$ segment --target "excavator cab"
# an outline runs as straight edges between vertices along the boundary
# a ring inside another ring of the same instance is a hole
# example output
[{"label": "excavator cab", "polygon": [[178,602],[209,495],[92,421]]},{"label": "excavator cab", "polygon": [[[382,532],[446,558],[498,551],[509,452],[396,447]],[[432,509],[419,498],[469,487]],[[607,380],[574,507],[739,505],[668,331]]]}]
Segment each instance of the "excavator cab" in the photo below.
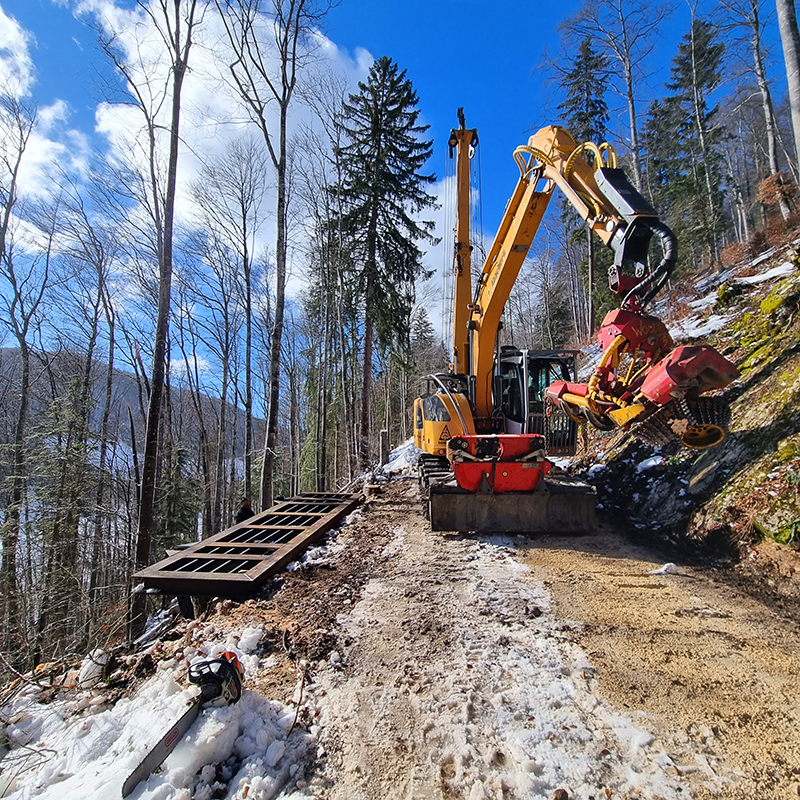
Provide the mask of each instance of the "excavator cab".
[{"label": "excavator cab", "polygon": [[563,412],[545,401],[545,389],[555,381],[576,381],[577,351],[547,351],[519,349],[505,345],[501,350],[495,369],[494,389],[495,427],[498,433],[519,434],[539,434],[545,438],[547,454],[555,456],[575,455],[578,429],[576,423]]}]

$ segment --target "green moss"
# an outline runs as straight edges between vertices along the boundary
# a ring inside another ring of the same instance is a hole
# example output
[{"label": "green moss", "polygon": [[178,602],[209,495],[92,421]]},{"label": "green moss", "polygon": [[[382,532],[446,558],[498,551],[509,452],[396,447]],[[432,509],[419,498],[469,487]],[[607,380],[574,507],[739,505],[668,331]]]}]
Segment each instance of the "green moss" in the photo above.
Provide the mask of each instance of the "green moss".
[{"label": "green moss", "polygon": [[793,460],[800,458],[800,434],[796,434],[778,442],[776,453],[777,459],[779,464],[785,464]]},{"label": "green moss", "polygon": [[778,308],[782,304],[784,297],[774,296],[772,293],[762,300],[760,304],[761,312],[766,315],[768,315]]},{"label": "green moss", "polygon": [[721,310],[734,303],[740,298],[743,292],[743,287],[738,284],[729,284],[725,283],[720,286],[717,292],[715,310]]},{"label": "green moss", "polygon": [[776,528],[770,526],[758,519],[753,519],[753,524],[756,530],[764,537],[785,545],[792,544],[800,538],[800,517]]},{"label": "green moss", "polygon": [[762,300],[760,304],[760,310],[763,315],[768,316],[783,304],[790,291],[795,285],[795,278],[790,278],[792,279],[780,281]]},{"label": "green moss", "polygon": [[800,376],[800,360],[797,363],[793,364],[791,368],[780,375],[779,384],[785,384],[787,388],[793,386],[797,381]]},{"label": "green moss", "polygon": [[775,358],[778,354],[778,344],[776,340],[771,339],[767,339],[746,356],[746,358],[738,365],[741,372],[745,373],[762,364]]}]

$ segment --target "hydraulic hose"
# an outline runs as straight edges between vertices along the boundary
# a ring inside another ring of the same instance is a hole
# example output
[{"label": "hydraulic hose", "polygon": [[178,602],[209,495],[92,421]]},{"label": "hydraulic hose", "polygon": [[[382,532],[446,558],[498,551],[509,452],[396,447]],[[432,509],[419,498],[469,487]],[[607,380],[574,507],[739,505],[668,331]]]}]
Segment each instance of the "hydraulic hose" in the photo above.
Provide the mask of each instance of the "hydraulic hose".
[{"label": "hydraulic hose", "polygon": [[[647,226],[660,240],[663,251],[662,259],[656,268],[639,283],[630,290],[622,301],[623,307],[635,295],[639,295],[642,307],[647,305],[652,299],[665,285],[672,273],[677,259],[677,240],[674,234],[668,226],[660,220],[653,218],[640,218],[637,223]],[[650,284],[650,289],[645,293],[643,293],[644,288]]]}]

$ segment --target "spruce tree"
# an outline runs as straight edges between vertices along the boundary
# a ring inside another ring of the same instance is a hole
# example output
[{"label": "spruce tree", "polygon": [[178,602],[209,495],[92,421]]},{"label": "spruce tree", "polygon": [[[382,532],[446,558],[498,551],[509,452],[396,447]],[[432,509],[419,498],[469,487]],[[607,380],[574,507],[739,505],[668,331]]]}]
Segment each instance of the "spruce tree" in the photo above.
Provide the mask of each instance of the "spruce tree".
[{"label": "spruce tree", "polygon": [[682,186],[687,163],[682,150],[681,140],[675,135],[682,113],[675,97],[669,97],[662,100],[654,100],[649,107],[647,119],[643,127],[643,191],[659,214],[677,233],[681,224]]},{"label": "spruce tree", "polygon": [[593,50],[591,38],[587,37],[582,41],[572,69],[563,75],[560,84],[566,96],[565,100],[557,107],[562,113],[566,125],[576,140],[584,141],[603,142],[607,135],[607,124],[609,120],[608,105],[605,99],[609,66],[608,56]]},{"label": "spruce tree", "polygon": [[418,97],[407,74],[385,55],[373,64],[366,79],[344,105],[343,129],[346,142],[339,150],[343,179],[338,190],[345,210],[342,225],[354,249],[354,273],[360,289],[364,319],[361,418],[359,451],[362,464],[369,462],[369,428],[373,349],[374,339],[384,350],[406,352],[416,279],[425,275],[419,242],[432,241],[433,222],[419,221],[416,216],[436,203],[424,188],[436,178],[421,172],[432,151],[432,142],[421,138],[429,127],[418,124]]},{"label": "spruce tree", "polygon": [[678,216],[675,227],[684,231],[689,246],[696,250],[699,243],[703,245],[711,264],[719,268],[718,238],[724,226],[720,144],[724,133],[722,127],[715,124],[718,107],[709,105],[708,99],[721,81],[724,44],[717,40],[717,30],[710,22],[694,19],[689,32],[682,39],[671,67],[671,80],[665,86],[674,93],[663,105],[669,113],[669,124],[681,150],[675,155],[683,161],[678,173],[674,175],[668,189],[673,217]]},{"label": "spruce tree", "polygon": [[[586,38],[581,43],[573,68],[562,76],[561,85],[567,99],[557,107],[563,113],[566,126],[577,141],[604,142],[607,136],[608,107],[605,97],[609,64],[607,56],[594,50],[590,36]],[[595,243],[591,229],[586,226],[587,246],[587,316],[588,334],[593,333],[595,325],[595,295],[603,286],[595,287]],[[577,215],[573,212],[567,214],[568,219],[577,222]]]}]

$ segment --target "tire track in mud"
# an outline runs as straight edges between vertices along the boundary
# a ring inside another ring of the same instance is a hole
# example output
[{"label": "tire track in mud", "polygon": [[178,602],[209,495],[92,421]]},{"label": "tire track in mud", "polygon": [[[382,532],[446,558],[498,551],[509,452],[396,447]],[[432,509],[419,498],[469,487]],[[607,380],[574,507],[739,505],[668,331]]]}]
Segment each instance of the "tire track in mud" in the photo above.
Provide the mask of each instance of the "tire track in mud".
[{"label": "tire track in mud", "polygon": [[550,798],[554,789],[565,788],[573,798],[688,798],[692,786],[720,787],[724,782],[719,756],[707,745],[701,754],[693,742],[666,745],[649,734],[645,717],[617,712],[603,701],[592,665],[576,643],[578,625],[554,618],[550,594],[514,557],[511,542],[434,534],[414,505],[415,487],[398,481],[386,491],[407,500],[407,506],[382,553],[381,564],[352,610],[338,617],[338,640],[348,643],[317,673],[315,690],[321,711],[317,773],[308,786],[315,796],[332,800]]}]

